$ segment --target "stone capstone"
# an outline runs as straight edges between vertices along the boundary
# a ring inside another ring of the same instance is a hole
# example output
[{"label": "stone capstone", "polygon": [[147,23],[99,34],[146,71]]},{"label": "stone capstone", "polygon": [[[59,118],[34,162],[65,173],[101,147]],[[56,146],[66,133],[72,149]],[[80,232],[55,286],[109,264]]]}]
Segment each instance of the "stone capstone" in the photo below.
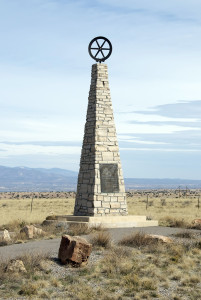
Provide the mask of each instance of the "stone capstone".
[{"label": "stone capstone", "polygon": [[81,265],[82,263],[86,263],[92,250],[92,245],[85,240],[85,239],[78,236],[75,236],[63,235],[61,241],[59,250],[58,257],[62,263],[63,264],[67,264],[68,262],[72,262]]}]

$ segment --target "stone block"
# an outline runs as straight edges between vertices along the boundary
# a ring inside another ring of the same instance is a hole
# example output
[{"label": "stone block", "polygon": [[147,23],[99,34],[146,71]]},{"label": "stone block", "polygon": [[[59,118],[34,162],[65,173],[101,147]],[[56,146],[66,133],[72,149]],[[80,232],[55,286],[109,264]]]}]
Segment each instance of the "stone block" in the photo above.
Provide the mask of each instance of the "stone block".
[{"label": "stone block", "polygon": [[94,201],[94,207],[98,208],[102,206],[102,202],[100,201]]},{"label": "stone block", "polygon": [[117,202],[118,201],[118,197],[111,196],[111,202]]},{"label": "stone block", "polygon": [[102,203],[102,207],[105,208],[110,208],[110,204],[111,206],[110,202],[107,202],[103,201]]},{"label": "stone block", "polygon": [[120,208],[121,206],[122,205],[118,202],[111,202],[110,207],[111,208]]}]

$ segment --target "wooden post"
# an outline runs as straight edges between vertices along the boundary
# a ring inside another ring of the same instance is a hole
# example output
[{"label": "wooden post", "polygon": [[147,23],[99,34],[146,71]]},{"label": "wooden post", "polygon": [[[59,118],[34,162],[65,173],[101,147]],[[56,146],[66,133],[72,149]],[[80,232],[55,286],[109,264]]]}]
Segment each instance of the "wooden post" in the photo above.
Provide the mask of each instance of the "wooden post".
[{"label": "wooden post", "polygon": [[146,209],[147,211],[148,208],[148,199],[149,195],[147,194]]},{"label": "wooden post", "polygon": [[32,195],[31,207],[31,211],[32,213],[33,201],[33,197]]}]

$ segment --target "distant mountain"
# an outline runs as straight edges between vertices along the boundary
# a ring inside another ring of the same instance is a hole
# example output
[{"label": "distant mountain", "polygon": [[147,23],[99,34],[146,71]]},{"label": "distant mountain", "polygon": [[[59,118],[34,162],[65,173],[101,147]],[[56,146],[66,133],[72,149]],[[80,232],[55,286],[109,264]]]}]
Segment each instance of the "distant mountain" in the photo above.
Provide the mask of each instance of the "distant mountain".
[{"label": "distant mountain", "polygon": [[125,178],[125,185],[127,190],[132,189],[179,189],[177,188],[183,189],[187,189],[185,188],[192,189],[200,189],[201,187],[201,180],[181,179],[172,179],[168,178],[160,179],[154,178],[156,179],[148,178]]},{"label": "distant mountain", "polygon": [[54,168],[48,169],[40,168],[35,169],[42,172],[49,174],[47,173],[62,175],[68,177],[75,177],[77,178],[78,173],[73,171],[64,169],[56,168]]},{"label": "distant mountain", "polygon": [[[16,167],[11,168],[11,167],[0,166],[0,192],[13,191],[29,191],[75,191],[77,183],[77,172],[72,171],[63,169],[55,168],[50,169],[40,168]],[[168,179],[132,178],[125,178],[125,182],[126,190],[135,189],[176,189],[180,187],[181,189],[185,189],[186,187],[190,189],[201,188],[201,180]]]},{"label": "distant mountain", "polygon": [[56,168],[50,169],[37,168],[19,167],[15,167],[11,168],[11,167],[0,166],[0,191],[62,191],[71,191],[75,190],[76,186],[77,178],[77,173],[69,170],[60,169]]}]

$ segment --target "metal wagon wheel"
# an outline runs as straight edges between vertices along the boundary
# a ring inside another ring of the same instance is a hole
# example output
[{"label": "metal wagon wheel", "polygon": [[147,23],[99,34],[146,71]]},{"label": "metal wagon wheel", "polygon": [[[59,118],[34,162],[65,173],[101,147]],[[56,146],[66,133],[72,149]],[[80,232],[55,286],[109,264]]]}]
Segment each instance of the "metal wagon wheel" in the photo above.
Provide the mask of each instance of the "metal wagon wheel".
[{"label": "metal wagon wheel", "polygon": [[[100,36],[95,38],[89,43],[88,50],[89,54],[92,58],[98,62],[103,62],[107,59],[108,59],[112,52],[112,45],[110,41],[107,38]],[[92,51],[94,52],[96,53],[92,53]]]}]

